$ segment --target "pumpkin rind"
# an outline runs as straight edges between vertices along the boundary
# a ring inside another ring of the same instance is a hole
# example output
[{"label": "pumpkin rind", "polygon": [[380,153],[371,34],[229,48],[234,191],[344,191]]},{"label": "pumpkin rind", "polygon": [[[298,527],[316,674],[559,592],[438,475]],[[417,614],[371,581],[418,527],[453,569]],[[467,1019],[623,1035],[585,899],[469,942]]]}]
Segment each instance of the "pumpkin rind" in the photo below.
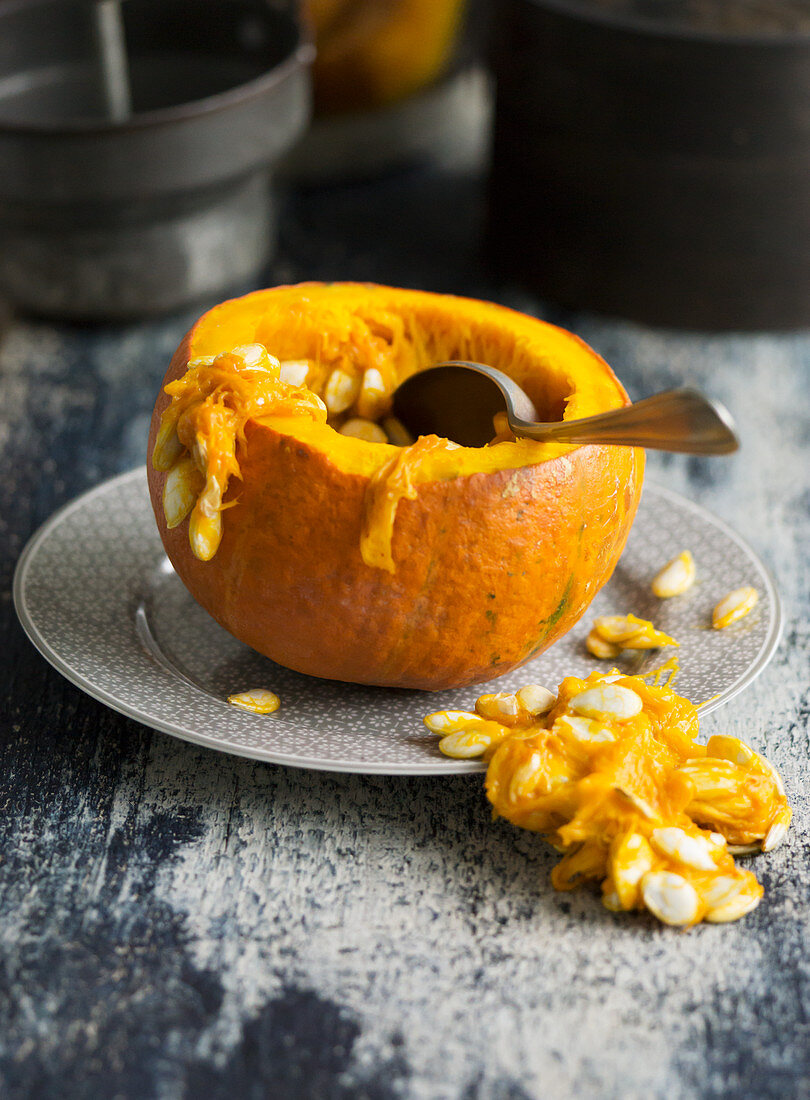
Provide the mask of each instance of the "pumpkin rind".
[{"label": "pumpkin rind", "polygon": [[[186,523],[168,530],[160,505],[166,473],[149,468],[150,491],[166,553],[194,598],[231,633],[280,664],[316,676],[356,682],[434,690],[484,681],[505,673],[548,647],[577,621],[612,572],[626,540],[640,496],[644,452],[622,447],[556,447],[545,461],[476,472],[476,452],[465,448],[457,477],[419,482],[416,498],[399,500],[392,539],[393,573],[366,565],[359,549],[368,475],[362,462],[355,471],[329,452],[327,427],[322,429],[327,445],[294,435],[295,425],[249,422],[239,460],[242,478],[231,485],[226,499],[239,501],[224,514],[222,541],[212,561],[202,562],[191,553]],[[221,340],[221,349],[252,338],[272,289],[226,304],[202,318],[178,348],[163,384],[183,375],[204,324],[206,341]],[[469,311],[476,303],[426,293],[357,286],[356,293],[373,302],[378,294],[411,308]],[[507,335],[544,323],[484,303]],[[606,364],[586,348],[593,371],[608,372],[618,405],[627,399]],[[162,392],[153,415],[149,455],[168,399]],[[329,291],[310,285],[300,291],[315,294]]]}]

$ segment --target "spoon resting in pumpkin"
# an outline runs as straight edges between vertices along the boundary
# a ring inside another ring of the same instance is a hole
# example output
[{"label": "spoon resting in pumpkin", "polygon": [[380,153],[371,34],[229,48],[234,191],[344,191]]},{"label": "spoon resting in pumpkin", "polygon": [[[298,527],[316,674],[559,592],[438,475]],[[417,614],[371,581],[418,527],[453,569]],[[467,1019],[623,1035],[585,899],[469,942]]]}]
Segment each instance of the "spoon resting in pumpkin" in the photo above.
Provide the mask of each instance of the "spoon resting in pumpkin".
[{"label": "spoon resting in pumpkin", "polygon": [[542,442],[595,443],[634,446],[684,453],[709,455],[731,453],[740,447],[731,416],[726,407],[689,388],[662,392],[634,404],[577,420],[540,422],[535,406],[522,388],[502,371],[479,363],[452,360],[416,373],[404,380],[393,393],[393,414],[415,438],[429,434],[450,439],[464,446],[483,447],[492,439],[494,418],[504,411],[513,435]]}]

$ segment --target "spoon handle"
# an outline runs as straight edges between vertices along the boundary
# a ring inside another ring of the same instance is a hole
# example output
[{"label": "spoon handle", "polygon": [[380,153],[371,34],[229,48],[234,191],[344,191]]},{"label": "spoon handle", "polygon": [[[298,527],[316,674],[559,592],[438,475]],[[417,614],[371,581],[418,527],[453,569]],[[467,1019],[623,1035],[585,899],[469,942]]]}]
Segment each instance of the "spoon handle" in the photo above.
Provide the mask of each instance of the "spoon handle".
[{"label": "spoon handle", "polygon": [[518,435],[541,441],[617,444],[693,454],[723,454],[738,450],[739,443],[731,416],[725,407],[694,390],[679,389],[660,393],[625,407],[576,421],[534,424],[519,418],[510,419],[511,428]]}]

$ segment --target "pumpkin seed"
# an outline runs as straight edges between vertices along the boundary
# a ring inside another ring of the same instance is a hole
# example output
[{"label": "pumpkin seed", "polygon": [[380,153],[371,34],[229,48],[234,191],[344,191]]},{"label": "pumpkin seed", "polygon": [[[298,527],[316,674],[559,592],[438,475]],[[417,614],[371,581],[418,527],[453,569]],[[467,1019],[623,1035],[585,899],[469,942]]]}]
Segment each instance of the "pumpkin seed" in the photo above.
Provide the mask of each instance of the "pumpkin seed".
[{"label": "pumpkin seed", "polygon": [[771,824],[765,837],[762,843],[762,851],[767,853],[782,844],[787,834],[792,815],[791,811],[787,807],[777,815]]},{"label": "pumpkin seed", "polygon": [[300,387],[305,385],[310,371],[310,364],[309,360],[286,360],[279,363],[280,368],[279,375],[280,381],[296,387]]},{"label": "pumpkin seed", "polygon": [[404,447],[412,445],[415,441],[413,436],[397,418],[393,417],[387,417],[382,420],[382,425],[388,437],[389,442],[395,446]]},{"label": "pumpkin seed", "polygon": [[176,426],[176,417],[164,413],[157,434],[152,456],[152,464],[154,469],[160,471],[169,471],[183,452],[184,448],[177,435]]},{"label": "pumpkin seed", "polygon": [[654,595],[660,598],[669,598],[682,594],[690,588],[694,582],[696,575],[695,563],[691,553],[687,549],[665,565],[654,578],[651,585]]},{"label": "pumpkin seed", "polygon": [[702,837],[691,836],[679,827],[670,826],[652,830],[650,838],[651,844],[660,854],[694,869],[712,871],[716,870],[716,865],[711,856],[709,846]]},{"label": "pumpkin seed", "polygon": [[463,759],[476,757],[482,755],[490,745],[492,739],[489,733],[471,728],[458,730],[443,737],[438,746],[441,752],[449,757]]},{"label": "pumpkin seed", "polygon": [[715,629],[723,629],[738,621],[750,613],[758,601],[758,593],[752,586],[744,586],[731,592],[726,596],[715,606],[712,616],[712,624]]},{"label": "pumpkin seed", "polygon": [[595,743],[612,742],[616,740],[615,734],[609,729],[603,726],[598,722],[588,718],[563,715],[555,723],[553,729],[560,729],[573,735],[576,740],[582,743]]},{"label": "pumpkin seed", "polygon": [[363,440],[372,443],[388,443],[388,438],[382,428],[371,420],[359,417],[346,420],[339,430],[342,435]]},{"label": "pumpkin seed", "polygon": [[340,368],[336,368],[329,376],[323,394],[323,398],[329,413],[333,415],[346,411],[355,402],[360,389],[360,379],[355,375],[351,374]]},{"label": "pumpkin seed", "polygon": [[704,918],[710,923],[724,923],[738,920],[754,909],[759,903],[761,899],[761,893],[742,891],[725,903],[709,910]]},{"label": "pumpkin seed", "polygon": [[684,878],[674,872],[662,871],[650,871],[642,879],[641,890],[643,901],[647,908],[662,922],[672,926],[683,926],[694,922],[699,912],[700,902],[696,889]]},{"label": "pumpkin seed", "polygon": [[513,693],[502,692],[493,694],[487,694],[480,696],[475,705],[477,713],[483,717],[498,721],[517,717],[519,713],[519,702]]},{"label": "pumpkin seed", "polygon": [[190,456],[185,456],[175,463],[168,473],[163,487],[162,502],[164,514],[168,528],[172,529],[179,525],[191,512],[205,484],[205,480]]},{"label": "pumpkin seed", "polygon": [[516,694],[516,698],[519,704],[526,712],[534,717],[540,716],[552,709],[556,702],[556,696],[543,686],[536,684],[529,684],[518,690]]},{"label": "pumpkin seed", "polygon": [[600,635],[596,629],[592,629],[588,635],[585,644],[589,653],[598,659],[612,659],[617,657],[621,652],[621,646],[607,641]]},{"label": "pumpkin seed", "polygon": [[227,700],[230,704],[253,712],[257,714],[270,714],[279,709],[280,703],[279,697],[268,689],[260,688],[255,688],[245,692],[229,695]]},{"label": "pumpkin seed", "polygon": [[631,689],[615,684],[600,683],[596,686],[579,693],[570,700],[570,707],[577,713],[586,717],[597,718],[613,717],[621,721],[628,720],[641,712],[643,704],[638,694]]},{"label": "pumpkin seed", "polygon": [[475,713],[457,710],[447,710],[430,714],[423,719],[424,723],[431,732],[443,735],[457,728],[483,724],[485,720]]}]

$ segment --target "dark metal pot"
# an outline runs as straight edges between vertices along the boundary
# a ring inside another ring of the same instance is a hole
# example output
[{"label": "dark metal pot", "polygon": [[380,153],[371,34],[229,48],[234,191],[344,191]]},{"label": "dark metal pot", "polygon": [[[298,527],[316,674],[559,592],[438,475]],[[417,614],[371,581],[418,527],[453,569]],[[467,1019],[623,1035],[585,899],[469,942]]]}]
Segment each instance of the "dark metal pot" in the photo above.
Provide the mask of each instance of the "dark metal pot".
[{"label": "dark metal pot", "polygon": [[606,14],[584,0],[501,0],[493,59],[497,80],[495,136],[489,199],[487,252],[503,275],[524,280],[544,296],[568,306],[594,309],[651,323],[712,329],[790,328],[810,325],[810,34],[734,34],[697,31]]},{"label": "dark metal pot", "polygon": [[311,106],[307,67],[312,53],[292,15],[262,0],[129,0],[122,5],[131,75],[133,114],[122,122],[106,120],[94,34],[93,5],[79,0],[8,0],[0,9],[0,291],[15,305],[38,312],[76,318],[125,318],[167,310],[228,289],[254,276],[272,254],[274,222],[269,168],[304,130]]}]

